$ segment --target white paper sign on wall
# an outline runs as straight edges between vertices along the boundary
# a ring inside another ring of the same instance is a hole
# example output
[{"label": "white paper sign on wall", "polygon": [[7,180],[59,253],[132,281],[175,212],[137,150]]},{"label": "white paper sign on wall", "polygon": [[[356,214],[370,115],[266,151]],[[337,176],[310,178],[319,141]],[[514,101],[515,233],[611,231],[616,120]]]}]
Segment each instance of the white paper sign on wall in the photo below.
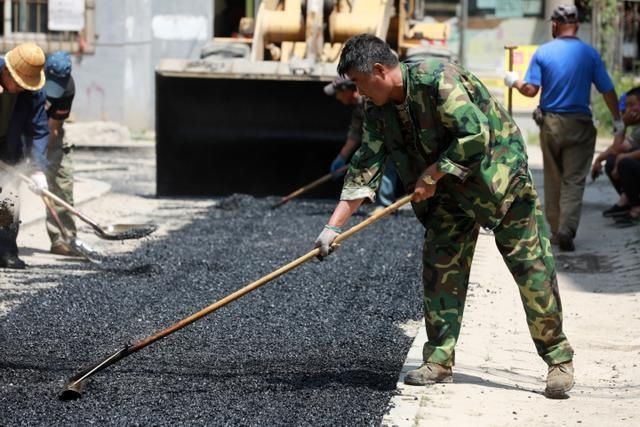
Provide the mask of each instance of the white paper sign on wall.
[{"label": "white paper sign on wall", "polygon": [[85,28],[85,0],[48,0],[48,29],[55,31],[79,31]]}]

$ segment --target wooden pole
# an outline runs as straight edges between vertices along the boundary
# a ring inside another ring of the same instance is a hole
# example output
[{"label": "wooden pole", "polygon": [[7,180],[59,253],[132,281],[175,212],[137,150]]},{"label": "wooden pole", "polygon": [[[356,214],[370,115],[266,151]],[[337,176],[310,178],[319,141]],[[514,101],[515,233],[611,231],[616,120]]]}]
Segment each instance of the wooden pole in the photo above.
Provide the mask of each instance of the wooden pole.
[{"label": "wooden pole", "polygon": [[[513,71],[513,51],[518,47],[513,45],[509,45],[504,47],[508,52],[508,71]],[[508,111],[510,116],[512,116],[513,93],[513,88],[509,86],[508,93]]]}]

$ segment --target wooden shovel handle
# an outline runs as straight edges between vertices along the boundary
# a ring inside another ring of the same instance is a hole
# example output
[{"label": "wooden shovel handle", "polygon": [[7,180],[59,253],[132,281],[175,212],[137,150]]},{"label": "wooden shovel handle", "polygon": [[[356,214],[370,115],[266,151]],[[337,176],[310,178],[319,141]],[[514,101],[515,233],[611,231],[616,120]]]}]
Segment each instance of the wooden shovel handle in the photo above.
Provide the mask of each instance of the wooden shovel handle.
[{"label": "wooden shovel handle", "polygon": [[[131,346],[130,351],[135,352],[164,337],[192,323],[226,305],[236,300],[259,287],[290,271],[312,259],[316,258],[320,253],[320,248],[315,248],[304,255],[268,274],[238,290],[218,301],[167,328],[136,342]],[[396,210],[411,201],[413,195],[406,195],[381,211],[373,215],[342,233],[336,239],[334,244],[338,244],[365,228]]]},{"label": "wooden shovel handle", "polygon": [[[508,45],[504,47],[509,53],[508,52],[509,57],[508,62],[508,71],[513,71],[513,51],[518,48],[518,46],[512,45]],[[508,111],[510,116],[512,115],[513,95],[513,89],[511,86],[508,90]]]},{"label": "wooden shovel handle", "polygon": [[384,217],[390,214],[411,201],[413,194],[404,196],[382,210],[372,215],[368,218],[345,231],[337,236],[333,244],[339,244],[339,243]]},{"label": "wooden shovel handle", "polygon": [[[83,381],[92,375],[112,365],[120,360],[165,337],[181,329],[257,288],[314,258],[320,254],[320,248],[315,248],[306,254],[250,284],[240,289],[211,305],[163,330],[157,332],[153,335],[139,340],[132,345],[128,345],[94,366],[84,370],[72,377],[60,397],[65,400],[79,397],[83,386]],[[337,243],[344,240],[399,208],[401,206],[411,201],[412,195],[407,195],[381,211],[343,233],[336,239]]]},{"label": "wooden shovel handle", "polygon": [[339,175],[344,172],[348,169],[348,165],[345,165],[333,172],[327,174],[304,186],[281,198],[281,199],[277,204],[272,207],[276,208],[286,203],[292,199],[332,179],[335,176]]},{"label": "wooden shovel handle", "polygon": [[44,203],[54,219],[64,241],[68,243],[69,241],[69,237],[64,226],[57,213],[49,198],[43,195],[42,199]]},{"label": "wooden shovel handle", "polygon": [[[99,224],[79,211],[59,197],[47,190],[41,190],[41,195],[45,196],[76,216],[88,224],[100,234],[104,235],[106,232],[101,228]],[[29,177],[20,172],[15,168],[1,161],[0,162],[0,167],[10,173],[18,177],[26,183],[33,185],[33,180]]]}]

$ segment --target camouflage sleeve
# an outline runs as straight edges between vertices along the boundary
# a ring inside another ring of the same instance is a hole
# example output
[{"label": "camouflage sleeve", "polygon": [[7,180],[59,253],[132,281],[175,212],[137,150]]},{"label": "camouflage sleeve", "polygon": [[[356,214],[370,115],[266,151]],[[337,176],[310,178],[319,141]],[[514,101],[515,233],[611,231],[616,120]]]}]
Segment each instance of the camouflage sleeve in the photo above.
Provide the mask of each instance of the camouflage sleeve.
[{"label": "camouflage sleeve", "polygon": [[443,70],[436,83],[436,98],[438,114],[443,125],[452,133],[453,141],[449,147],[442,153],[437,162],[439,170],[445,173],[451,174],[462,180],[466,179],[472,168],[479,163],[483,157],[490,139],[489,120],[471,99],[461,79],[461,75],[454,67],[447,65]]},{"label": "camouflage sleeve", "polygon": [[384,137],[381,121],[375,118],[365,114],[363,125],[362,139],[362,143],[351,159],[350,165],[344,181],[343,188],[340,196],[340,200],[355,200],[365,198],[373,202],[375,201],[376,192],[381,181],[383,173],[383,168],[386,160],[387,152],[384,143]]},{"label": "camouflage sleeve", "polygon": [[364,112],[363,108],[361,104],[357,104],[354,109],[352,113],[351,120],[349,128],[347,137],[359,143],[362,141],[363,127],[364,116]]}]

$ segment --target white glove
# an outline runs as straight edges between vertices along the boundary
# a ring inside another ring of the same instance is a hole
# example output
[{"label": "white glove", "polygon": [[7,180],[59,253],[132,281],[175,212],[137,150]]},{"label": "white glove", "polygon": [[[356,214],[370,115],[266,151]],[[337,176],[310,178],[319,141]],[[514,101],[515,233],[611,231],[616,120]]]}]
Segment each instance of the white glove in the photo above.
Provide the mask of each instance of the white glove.
[{"label": "white glove", "polygon": [[30,176],[31,182],[29,183],[29,187],[32,191],[36,193],[40,193],[44,190],[48,190],[48,186],[46,176],[42,171],[37,171]]},{"label": "white glove", "polygon": [[613,121],[613,130],[615,135],[623,134],[625,131],[625,125],[622,119],[618,119]]},{"label": "white glove", "polygon": [[318,237],[315,242],[314,247],[320,249],[320,255],[317,257],[321,260],[326,257],[336,249],[336,247],[331,245],[342,230],[338,227],[331,226],[326,224],[321,233]]},{"label": "white glove", "polygon": [[513,71],[508,71],[510,72],[507,72],[504,78],[504,82],[507,87],[512,88],[515,83],[515,82],[519,80],[519,75],[517,72]]}]

